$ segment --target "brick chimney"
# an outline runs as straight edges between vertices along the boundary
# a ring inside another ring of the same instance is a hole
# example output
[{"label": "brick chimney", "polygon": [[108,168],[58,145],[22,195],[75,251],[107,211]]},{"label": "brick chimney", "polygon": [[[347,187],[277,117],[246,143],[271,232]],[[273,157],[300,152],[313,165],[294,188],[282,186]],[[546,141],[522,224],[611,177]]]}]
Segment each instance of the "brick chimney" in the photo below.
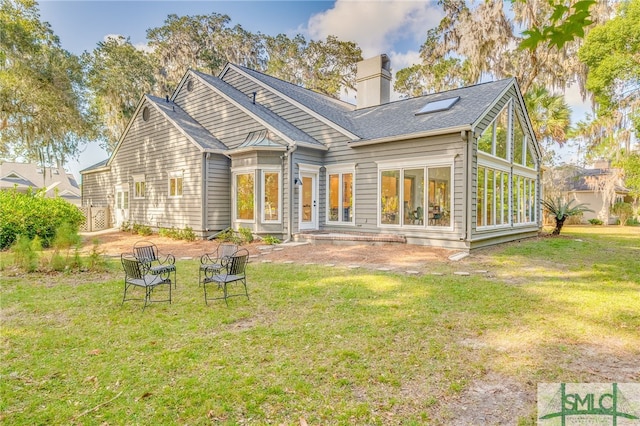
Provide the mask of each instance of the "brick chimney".
[{"label": "brick chimney", "polygon": [[390,98],[391,75],[390,66],[390,61],[387,55],[383,54],[362,61],[357,64],[356,84],[357,94],[357,109],[389,103]]}]

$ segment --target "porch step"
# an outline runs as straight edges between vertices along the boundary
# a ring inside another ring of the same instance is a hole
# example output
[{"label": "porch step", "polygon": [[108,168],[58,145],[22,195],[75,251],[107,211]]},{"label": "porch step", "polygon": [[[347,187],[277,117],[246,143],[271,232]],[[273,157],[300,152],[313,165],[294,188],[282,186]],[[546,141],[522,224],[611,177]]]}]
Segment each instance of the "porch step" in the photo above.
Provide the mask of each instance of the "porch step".
[{"label": "porch step", "polygon": [[308,232],[295,234],[293,237],[294,241],[308,241],[312,243],[350,243],[350,242],[363,244],[370,243],[397,243],[406,244],[406,237],[402,235],[390,234],[359,233],[357,232],[341,232],[317,231],[315,232]]}]

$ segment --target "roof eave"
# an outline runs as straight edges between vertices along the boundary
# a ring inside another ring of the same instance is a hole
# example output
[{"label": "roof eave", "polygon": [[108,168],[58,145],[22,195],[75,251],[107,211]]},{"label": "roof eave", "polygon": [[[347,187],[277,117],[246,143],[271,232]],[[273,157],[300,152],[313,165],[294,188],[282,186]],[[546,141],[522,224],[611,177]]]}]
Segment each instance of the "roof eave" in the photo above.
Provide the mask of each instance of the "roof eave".
[{"label": "roof eave", "polygon": [[409,134],[389,136],[380,138],[355,141],[349,143],[349,147],[356,147],[372,145],[391,142],[401,140],[407,140],[451,134],[466,131],[470,131],[473,126],[466,124],[447,128],[437,129],[421,132]]},{"label": "roof eave", "polygon": [[283,152],[287,151],[287,146],[275,147],[276,146],[269,147],[251,146],[249,147],[245,147],[229,150],[224,153],[226,155],[233,155],[247,152],[262,151],[270,151]]}]

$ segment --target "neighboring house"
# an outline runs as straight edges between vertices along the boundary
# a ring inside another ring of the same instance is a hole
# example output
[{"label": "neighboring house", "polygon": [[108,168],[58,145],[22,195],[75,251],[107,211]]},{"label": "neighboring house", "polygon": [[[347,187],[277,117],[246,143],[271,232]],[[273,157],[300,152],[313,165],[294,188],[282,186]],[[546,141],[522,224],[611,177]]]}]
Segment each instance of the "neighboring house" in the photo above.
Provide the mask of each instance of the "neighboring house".
[{"label": "neighboring house", "polygon": [[357,75],[358,105],[354,106],[238,65],[227,64],[218,77],[191,70],[187,71],[170,99],[144,95],[109,160],[83,170],[83,204],[113,207],[115,225],[127,221],[157,227],[191,227],[199,236],[208,236],[226,228],[248,228],[255,234],[298,240],[313,232],[394,236],[409,243],[467,250],[486,245],[536,235],[540,227],[540,153],[516,79],[507,79],[389,103],[391,72],[386,54],[359,62]]},{"label": "neighboring house", "polygon": [[20,192],[26,192],[31,188],[34,192],[43,189],[45,196],[50,197],[58,196],[77,206],[81,206],[81,191],[75,179],[71,173],[67,173],[62,167],[42,167],[32,163],[0,162],[0,190],[15,189]]},{"label": "neighboring house", "polygon": [[593,164],[593,168],[583,168],[578,166],[566,165],[554,168],[553,173],[557,174],[554,185],[556,189],[566,193],[580,203],[585,203],[593,212],[583,212],[581,220],[584,224],[591,219],[597,218],[609,224],[617,224],[617,217],[611,214],[610,209],[617,202],[632,202],[629,191],[625,186],[619,169],[611,168],[609,161],[599,161]]}]

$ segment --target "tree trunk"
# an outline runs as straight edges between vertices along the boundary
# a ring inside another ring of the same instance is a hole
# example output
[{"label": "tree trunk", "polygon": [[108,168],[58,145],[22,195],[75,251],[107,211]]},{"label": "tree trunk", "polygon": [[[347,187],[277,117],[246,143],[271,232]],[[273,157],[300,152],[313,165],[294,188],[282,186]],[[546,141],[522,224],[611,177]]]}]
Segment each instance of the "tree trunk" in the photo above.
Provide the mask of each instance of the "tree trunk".
[{"label": "tree trunk", "polygon": [[553,232],[552,231],[552,235],[559,235],[566,219],[566,216],[564,216],[560,219],[556,218],[556,226]]}]

